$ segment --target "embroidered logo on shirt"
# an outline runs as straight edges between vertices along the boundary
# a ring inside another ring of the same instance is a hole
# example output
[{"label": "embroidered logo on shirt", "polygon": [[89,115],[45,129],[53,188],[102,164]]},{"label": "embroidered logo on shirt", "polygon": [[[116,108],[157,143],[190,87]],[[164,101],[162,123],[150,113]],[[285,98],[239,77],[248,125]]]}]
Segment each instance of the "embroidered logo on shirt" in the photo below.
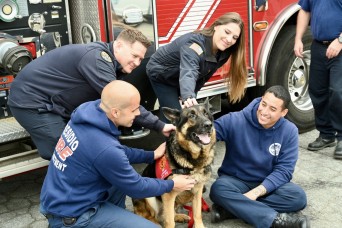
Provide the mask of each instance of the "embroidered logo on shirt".
[{"label": "embroidered logo on shirt", "polygon": [[107,53],[103,51],[101,52],[101,56],[105,61],[110,62],[112,62],[112,60],[108,54],[109,53]]},{"label": "embroidered logo on shirt", "polygon": [[271,144],[269,148],[269,152],[274,156],[278,156],[281,148],[281,144],[277,143],[272,143],[274,144]]},{"label": "embroidered logo on shirt", "polygon": [[201,47],[201,46],[196,43],[194,43],[189,47],[192,49],[199,55],[201,55],[203,52],[202,48]]}]

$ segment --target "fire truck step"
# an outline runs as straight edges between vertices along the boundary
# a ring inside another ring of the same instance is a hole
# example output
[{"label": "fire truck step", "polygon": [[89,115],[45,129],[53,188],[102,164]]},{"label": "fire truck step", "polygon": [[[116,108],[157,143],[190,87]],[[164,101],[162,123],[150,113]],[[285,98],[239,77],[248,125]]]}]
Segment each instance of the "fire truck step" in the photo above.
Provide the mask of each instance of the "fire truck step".
[{"label": "fire truck step", "polygon": [[14,117],[9,117],[11,118],[0,119],[0,127],[1,125],[0,132],[0,144],[7,142],[13,141],[21,139],[28,138],[29,136],[28,132],[16,121]]},{"label": "fire truck step", "polygon": [[0,179],[17,174],[25,172],[39,168],[47,166],[49,163],[49,161],[42,159],[39,155],[36,149],[33,150],[24,152],[5,157],[1,158],[0,159]]}]

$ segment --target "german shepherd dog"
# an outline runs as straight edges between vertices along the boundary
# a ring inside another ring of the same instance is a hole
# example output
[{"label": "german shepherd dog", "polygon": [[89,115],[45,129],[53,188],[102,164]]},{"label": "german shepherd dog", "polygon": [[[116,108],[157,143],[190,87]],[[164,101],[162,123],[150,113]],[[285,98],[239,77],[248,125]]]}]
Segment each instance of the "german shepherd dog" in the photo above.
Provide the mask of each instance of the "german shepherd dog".
[{"label": "german shepherd dog", "polygon": [[157,170],[166,166],[165,161],[170,168],[170,174],[166,179],[171,179],[177,175],[189,175],[197,181],[197,182],[192,190],[180,192],[174,190],[159,197],[154,197],[143,199],[133,199],[134,214],[135,213],[167,228],[171,228],[175,227],[175,222],[188,222],[191,218],[187,215],[177,213],[177,209],[186,204],[192,202],[192,209],[195,228],[200,228],[204,227],[202,219],[202,196],[204,185],[211,176],[211,166],[214,156],[214,149],[216,141],[216,133],[213,124],[213,117],[209,110],[209,102],[208,99],[202,104],[196,105],[189,108],[185,108],[181,111],[175,109],[163,108],[163,112],[167,119],[176,126],[176,131],[172,132],[166,142],[166,150],[165,155],[161,160],[163,161],[151,164],[146,167],[142,174],[143,176],[156,177]]}]

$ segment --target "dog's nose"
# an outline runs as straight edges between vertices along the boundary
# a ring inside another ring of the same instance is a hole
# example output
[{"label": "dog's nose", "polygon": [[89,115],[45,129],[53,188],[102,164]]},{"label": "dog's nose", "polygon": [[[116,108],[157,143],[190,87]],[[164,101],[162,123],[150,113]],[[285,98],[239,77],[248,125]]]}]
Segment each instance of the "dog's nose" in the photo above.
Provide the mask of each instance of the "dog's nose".
[{"label": "dog's nose", "polygon": [[210,129],[212,126],[212,122],[208,120],[208,122],[207,120],[204,124],[204,128],[206,129]]}]

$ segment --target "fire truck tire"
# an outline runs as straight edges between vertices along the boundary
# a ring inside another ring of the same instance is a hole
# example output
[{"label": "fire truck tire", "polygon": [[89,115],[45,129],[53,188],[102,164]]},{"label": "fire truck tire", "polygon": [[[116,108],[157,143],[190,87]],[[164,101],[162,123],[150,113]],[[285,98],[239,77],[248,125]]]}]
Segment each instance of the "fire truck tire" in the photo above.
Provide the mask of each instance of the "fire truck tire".
[{"label": "fire truck tire", "polygon": [[288,107],[289,111],[286,117],[298,127],[300,134],[311,130],[315,128],[315,122],[314,109],[308,91],[309,75],[310,57],[311,59],[310,48],[312,40],[311,31],[307,30],[303,37],[304,53],[304,57],[303,59],[295,57],[293,49],[296,30],[296,25],[291,25],[289,26],[285,26],[280,32],[272,48],[267,69],[266,80],[266,86],[262,87],[263,92],[264,90],[274,85],[282,85],[289,90],[291,97],[291,101]]}]

